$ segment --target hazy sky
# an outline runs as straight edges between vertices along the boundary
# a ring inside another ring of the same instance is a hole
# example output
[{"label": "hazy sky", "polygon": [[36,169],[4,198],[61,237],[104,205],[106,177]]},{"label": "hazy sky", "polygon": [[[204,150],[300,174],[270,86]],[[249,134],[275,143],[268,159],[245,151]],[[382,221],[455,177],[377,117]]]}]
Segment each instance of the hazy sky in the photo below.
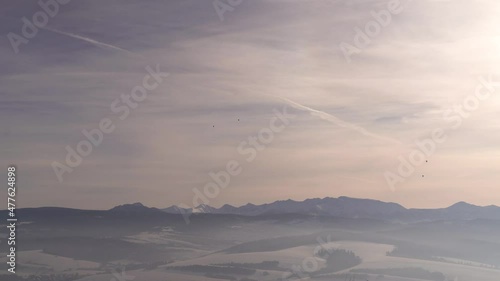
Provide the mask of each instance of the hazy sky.
[{"label": "hazy sky", "polygon": [[[348,196],[394,201],[409,207],[439,207],[462,201],[483,205],[500,204],[500,87],[478,105],[456,129],[449,129],[457,123],[442,118],[445,112],[474,94],[481,76],[500,82],[500,4],[496,1],[402,1],[403,8],[348,63],[339,47],[342,42],[354,44],[355,27],[364,28],[373,18],[372,11],[386,10],[388,1],[270,0],[246,0],[225,13],[221,22],[211,1],[174,0],[162,1],[75,0],[59,7],[59,12],[15,53],[6,35],[10,32],[22,35],[23,17],[30,19],[41,9],[34,1],[10,1],[1,8],[0,79],[0,150],[2,167],[17,163],[19,170],[18,207],[50,205],[83,208],[109,208],[115,205],[139,201],[150,206],[161,207],[193,201],[193,188],[201,189],[212,180],[208,173],[224,170],[227,163],[233,159],[242,165],[242,173],[231,178],[231,184],[210,201],[209,205],[260,203],[283,199]],[[398,156],[407,157],[415,147],[415,141],[428,138],[436,128],[444,128],[448,137],[411,176],[391,190],[384,177],[386,170],[397,174]],[[116,126],[73,172],[64,174],[60,183],[51,165],[55,160],[64,164],[67,144],[74,148],[84,137],[81,130],[98,128],[100,120],[108,116]],[[155,68],[156,64],[171,75],[122,121],[109,107],[122,94],[141,84],[148,65]],[[268,126],[275,110],[282,111],[285,105],[296,118],[250,161],[236,150],[241,143]]]}]

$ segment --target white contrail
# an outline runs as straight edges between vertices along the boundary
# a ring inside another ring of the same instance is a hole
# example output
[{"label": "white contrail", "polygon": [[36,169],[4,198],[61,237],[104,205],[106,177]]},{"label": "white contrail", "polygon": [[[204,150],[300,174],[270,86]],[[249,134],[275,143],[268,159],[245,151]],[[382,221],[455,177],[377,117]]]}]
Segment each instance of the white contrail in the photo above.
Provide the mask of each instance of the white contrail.
[{"label": "white contrail", "polygon": [[401,142],[395,139],[379,135],[371,132],[359,126],[345,121],[335,116],[328,113],[311,108],[298,103],[284,97],[274,96],[285,101],[293,107],[302,110],[309,111],[311,115],[315,116],[335,124],[341,127],[348,128],[356,131],[364,135],[381,140],[382,140],[397,144],[402,144]]},{"label": "white contrail", "polygon": [[101,48],[117,50],[123,52],[134,55],[135,54],[131,52],[122,48],[105,43],[86,37],[71,33],[58,30],[52,28],[44,27],[43,29],[56,33],[67,36],[87,42],[97,46]]}]

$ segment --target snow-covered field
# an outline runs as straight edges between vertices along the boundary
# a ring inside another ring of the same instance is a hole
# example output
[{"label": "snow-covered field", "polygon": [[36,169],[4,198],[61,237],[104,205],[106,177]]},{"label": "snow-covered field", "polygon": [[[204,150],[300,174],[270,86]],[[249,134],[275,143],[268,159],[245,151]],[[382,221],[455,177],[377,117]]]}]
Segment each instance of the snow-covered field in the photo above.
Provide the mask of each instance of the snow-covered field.
[{"label": "snow-covered field", "polygon": [[[100,265],[98,263],[90,261],[78,260],[44,253],[40,250],[34,250],[32,251],[21,251],[17,252],[17,257],[22,263],[22,270],[18,270],[20,274],[41,274],[67,272],[69,271],[77,273],[91,274],[99,272],[97,269]],[[6,263],[7,261],[6,253],[1,253],[0,263]]]}]

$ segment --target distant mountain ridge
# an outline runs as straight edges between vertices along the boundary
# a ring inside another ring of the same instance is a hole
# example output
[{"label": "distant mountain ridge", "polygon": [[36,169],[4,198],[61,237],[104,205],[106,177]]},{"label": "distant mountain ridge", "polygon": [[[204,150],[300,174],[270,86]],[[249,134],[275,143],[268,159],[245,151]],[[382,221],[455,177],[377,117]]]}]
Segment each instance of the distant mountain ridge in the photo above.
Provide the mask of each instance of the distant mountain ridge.
[{"label": "distant mountain ridge", "polygon": [[154,215],[162,213],[164,211],[157,208],[153,208],[145,206],[141,203],[137,202],[138,203],[120,205],[108,210],[108,211],[112,213],[125,214],[149,214]]},{"label": "distant mountain ridge", "polygon": [[[163,219],[184,221],[182,214],[200,215],[200,219],[205,219],[212,216],[221,216],[217,219],[227,219],[232,216],[236,216],[260,219],[265,219],[285,216],[290,217],[323,217],[353,219],[371,219],[405,223],[456,220],[491,220],[500,221],[500,206],[477,206],[461,201],[446,208],[428,209],[409,209],[399,204],[369,199],[362,199],[346,197],[333,198],[332,197],[307,199],[303,201],[283,200],[265,204],[257,205],[249,203],[243,206],[237,207],[226,204],[219,208],[212,207],[208,205],[201,205],[193,209],[183,208],[173,206],[163,209],[148,207],[140,203],[125,204],[106,210],[85,210],[56,207],[22,208],[18,209],[18,214],[28,220],[49,220],[53,218],[64,219],[74,217],[80,217],[84,220],[100,217],[104,218],[144,220]],[[0,210],[0,214],[7,215],[7,210]]]},{"label": "distant mountain ridge", "polygon": [[366,218],[411,221],[442,220],[455,219],[491,219],[500,220],[500,207],[496,206],[489,206],[483,207],[474,205],[464,202],[457,203],[447,208],[431,209],[408,209],[399,204],[370,199],[361,199],[342,196],[338,198],[330,198],[332,197],[308,199],[301,201],[287,200],[264,204],[256,205],[249,203],[239,207],[232,206],[227,204],[219,208],[212,207],[207,205],[201,205],[195,208],[181,208],[177,206],[172,206],[161,210],[173,214],[187,213],[222,214],[228,214],[248,216],[254,216],[280,214],[295,214],[319,216],[329,216],[351,218]]}]

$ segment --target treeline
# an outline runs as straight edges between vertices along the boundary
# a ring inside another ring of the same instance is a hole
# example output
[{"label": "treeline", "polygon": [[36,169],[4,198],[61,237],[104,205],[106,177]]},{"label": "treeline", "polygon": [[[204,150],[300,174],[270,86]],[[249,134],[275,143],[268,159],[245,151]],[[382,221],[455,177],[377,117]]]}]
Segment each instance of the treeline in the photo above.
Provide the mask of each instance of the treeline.
[{"label": "treeline", "polygon": [[[238,280],[237,275],[250,276],[256,274],[258,270],[277,270],[281,269],[278,261],[264,261],[260,263],[226,263],[222,264],[202,265],[194,265],[184,266],[168,267],[171,269],[183,271],[187,271],[191,272],[204,274],[204,276],[217,279],[234,281]],[[239,281],[258,281],[253,279],[252,279],[245,277]],[[262,276],[270,275],[267,271],[262,272]]]},{"label": "treeline", "polygon": [[188,266],[183,266],[171,267],[171,269],[183,271],[187,271],[191,272],[208,274],[213,276],[218,275],[224,274],[247,275],[252,275],[256,273],[256,269],[253,269],[235,266],[224,266],[202,265],[190,265]]},{"label": "treeline", "polygon": [[115,265],[103,263],[99,268],[99,269],[103,270],[108,273],[113,272],[116,268],[120,268],[124,271],[128,271],[141,269],[150,270],[158,268],[160,266],[165,265],[171,262],[172,261],[155,261],[157,262],[136,263],[127,264],[123,265]]},{"label": "treeline", "polygon": [[163,259],[168,255],[167,251],[159,248],[151,244],[139,244],[122,240],[118,238],[103,238],[81,237],[59,237],[56,239],[45,239],[38,242],[43,245],[42,252],[49,254],[81,260],[85,260],[105,263],[117,260],[130,260],[142,262],[155,262]]},{"label": "treeline", "polygon": [[419,259],[458,264],[488,268],[493,269],[498,269],[500,266],[500,258],[497,254],[497,249],[500,250],[500,246],[486,244],[486,245],[479,243],[472,245],[464,246],[454,251],[421,245],[408,243],[404,243],[395,247],[392,251],[385,253],[389,256]]},{"label": "treeline", "polygon": [[433,281],[445,281],[446,277],[443,273],[439,272],[434,272],[428,271],[422,268],[388,268],[384,269],[354,269],[350,272],[363,273],[376,274],[383,275],[398,276],[396,277],[410,278],[421,279]]},{"label": "treeline", "polygon": [[247,268],[251,269],[272,270],[276,270],[283,269],[279,267],[279,261],[264,261],[260,263],[232,263],[234,262],[229,263],[217,264],[213,264],[213,266],[234,267]]},{"label": "treeline", "polygon": [[354,252],[341,249],[320,249],[316,254],[316,256],[322,258],[326,260],[325,267],[315,272],[315,274],[320,274],[337,272],[346,269],[359,265],[362,261],[361,257],[356,256]]},{"label": "treeline", "polygon": [[411,258],[415,258],[427,260],[432,260],[434,256],[438,256],[440,253],[435,249],[421,245],[412,244],[408,244],[400,245],[396,246],[392,251],[386,253],[387,256],[400,257]]},{"label": "treeline", "polygon": [[226,253],[241,253],[264,252],[269,252],[281,250],[306,245],[311,245],[317,243],[316,240],[318,235],[313,235],[295,236],[283,237],[271,238],[262,240],[247,242],[237,245],[233,246],[229,248],[224,251]]},{"label": "treeline", "polygon": [[0,280],[17,281],[72,281],[85,277],[85,276],[75,273],[71,274],[61,274],[39,275],[32,275],[24,277],[22,276],[12,274],[10,275],[0,275]]}]

